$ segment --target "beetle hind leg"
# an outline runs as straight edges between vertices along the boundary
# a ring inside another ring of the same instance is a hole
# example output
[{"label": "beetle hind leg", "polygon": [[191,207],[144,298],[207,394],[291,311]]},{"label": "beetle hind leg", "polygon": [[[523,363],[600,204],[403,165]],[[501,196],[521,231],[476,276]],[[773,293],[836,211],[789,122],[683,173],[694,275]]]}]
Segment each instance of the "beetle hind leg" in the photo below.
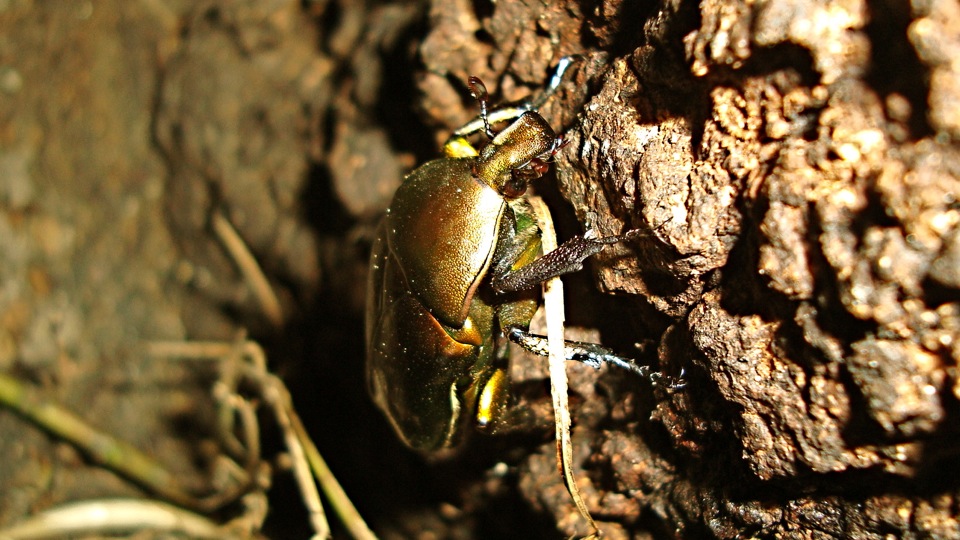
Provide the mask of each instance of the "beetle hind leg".
[{"label": "beetle hind leg", "polygon": [[[604,362],[634,373],[649,380],[653,385],[664,384],[671,390],[681,389],[686,385],[682,378],[675,378],[653,370],[646,366],[638,365],[631,359],[617,355],[611,350],[597,344],[565,340],[564,345],[564,356],[566,360],[577,361],[598,369]],[[511,327],[508,331],[508,338],[528,351],[541,356],[548,356],[548,341],[546,337],[530,333],[518,327]]]}]

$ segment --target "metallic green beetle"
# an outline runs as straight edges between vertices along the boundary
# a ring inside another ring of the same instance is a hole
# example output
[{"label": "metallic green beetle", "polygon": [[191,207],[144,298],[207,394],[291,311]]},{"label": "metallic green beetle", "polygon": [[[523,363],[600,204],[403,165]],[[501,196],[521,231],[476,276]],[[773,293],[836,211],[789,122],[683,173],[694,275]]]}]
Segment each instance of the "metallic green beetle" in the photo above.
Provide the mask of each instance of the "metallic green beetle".
[{"label": "metallic green beetle", "polygon": [[[366,311],[367,379],[370,394],[406,445],[426,451],[455,446],[464,427],[471,419],[481,428],[495,428],[505,409],[509,385],[504,367],[495,354],[498,339],[502,334],[537,354],[545,354],[544,338],[526,332],[539,302],[534,286],[547,278],[581,269],[583,260],[627,236],[597,238],[575,237],[547,255],[541,255],[540,233],[531,206],[523,196],[529,181],[542,175],[563,142],[532,106],[505,108],[488,113],[486,91],[479,79],[470,78],[470,88],[482,107],[480,118],[456,131],[444,147],[447,156],[422,165],[403,179],[379,228],[372,249]],[[649,372],[597,345],[567,342],[567,357],[597,366],[608,361],[649,376]],[[478,151],[466,141],[468,136],[481,130],[492,140]],[[562,63],[544,97],[558,84],[567,63]],[[490,122],[513,121],[499,133],[493,133]]]}]

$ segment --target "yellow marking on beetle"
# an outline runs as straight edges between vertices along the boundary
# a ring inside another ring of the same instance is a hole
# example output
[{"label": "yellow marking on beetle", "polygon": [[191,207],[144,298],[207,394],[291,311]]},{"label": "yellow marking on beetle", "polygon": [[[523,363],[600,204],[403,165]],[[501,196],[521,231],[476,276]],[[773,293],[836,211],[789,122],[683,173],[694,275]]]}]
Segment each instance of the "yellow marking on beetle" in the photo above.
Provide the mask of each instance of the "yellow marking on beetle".
[{"label": "yellow marking on beetle", "polygon": [[497,369],[484,386],[478,401],[476,419],[477,424],[481,427],[486,427],[493,421],[495,416],[499,413],[499,405],[502,401],[500,394],[504,391],[505,385],[505,372],[501,369]]},{"label": "yellow marking on beetle", "polygon": [[466,138],[462,136],[453,137],[444,144],[443,150],[445,155],[452,158],[462,158],[478,156],[478,152],[473,145],[468,142]]},{"label": "yellow marking on beetle", "polygon": [[445,443],[448,443],[453,440],[459,427],[459,423],[457,420],[460,414],[461,405],[457,390],[456,383],[450,386],[450,394],[451,416],[450,424],[444,439]]}]

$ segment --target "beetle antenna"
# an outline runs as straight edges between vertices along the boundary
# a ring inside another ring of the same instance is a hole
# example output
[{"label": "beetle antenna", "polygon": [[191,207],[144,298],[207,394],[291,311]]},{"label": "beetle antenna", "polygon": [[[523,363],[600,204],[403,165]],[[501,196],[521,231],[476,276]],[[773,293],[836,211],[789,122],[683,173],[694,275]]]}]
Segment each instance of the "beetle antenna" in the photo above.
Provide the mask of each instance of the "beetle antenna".
[{"label": "beetle antenna", "polygon": [[536,110],[543,106],[548,99],[555,93],[563,81],[563,77],[570,66],[583,59],[583,55],[570,55],[565,56],[560,59],[554,72],[548,84],[540,95],[535,99],[529,105],[532,110]]},{"label": "beetle antenna", "polygon": [[[496,134],[491,127],[491,123],[513,121],[528,112],[537,110],[554,94],[561,84],[571,65],[582,60],[583,55],[570,55],[560,59],[548,84],[540,94],[532,99],[526,99],[516,104],[505,106],[499,106],[490,111],[490,99],[486,88],[480,77],[472,76],[468,78],[467,85],[472,97],[478,101],[481,110],[479,118],[475,118],[466,124],[455,130],[447,142],[458,141],[455,146],[468,143],[460,140],[483,129],[484,133],[488,138],[493,139]],[[555,146],[556,151],[563,146]]]},{"label": "beetle antenna", "polygon": [[493,139],[495,135],[490,125],[488,109],[489,101],[489,95],[486,86],[479,77],[471,76],[468,80],[468,84],[472,97],[477,100],[480,106],[480,116],[483,123],[485,133],[488,138]]}]

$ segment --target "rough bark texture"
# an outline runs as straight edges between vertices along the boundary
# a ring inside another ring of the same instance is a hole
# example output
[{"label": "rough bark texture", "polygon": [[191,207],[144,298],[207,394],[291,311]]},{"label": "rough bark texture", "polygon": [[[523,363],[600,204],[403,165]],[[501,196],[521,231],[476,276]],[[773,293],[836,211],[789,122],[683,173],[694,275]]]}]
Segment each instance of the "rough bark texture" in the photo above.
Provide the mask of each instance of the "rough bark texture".
[{"label": "rough bark texture", "polygon": [[[532,421],[507,437],[475,437],[456,457],[422,458],[403,449],[366,398],[362,374],[362,294],[373,225],[407,170],[434,156],[449,132],[476,114],[464,81],[474,74],[502,101],[536,95],[561,57],[581,55],[542,113],[569,141],[556,159],[558,198],[548,179],[536,187],[552,200],[562,236],[576,234],[588,223],[608,235],[639,228],[646,236],[603,252],[590,265],[594,280],[571,278],[567,311],[581,338],[612,346],[688,383],[672,392],[620,372],[570,366],[580,485],[607,538],[960,538],[960,377],[960,5],[954,0],[623,1],[441,0],[384,4],[373,0],[35,3],[0,1],[0,368],[29,381],[98,426],[148,450],[202,491],[209,482],[211,406],[204,377],[188,366],[145,360],[137,348],[144,339],[228,339],[244,327],[269,346],[273,367],[291,382],[299,410],[348,492],[382,537],[554,537],[587,533],[558,476],[542,361],[518,356],[513,368],[518,400]],[[66,500],[133,494],[138,491],[0,408],[0,526]],[[213,211],[228,217],[278,289],[289,322],[271,329],[233,263],[209,230]],[[267,537],[303,536],[307,530],[291,484],[281,472],[271,493]]]}]

